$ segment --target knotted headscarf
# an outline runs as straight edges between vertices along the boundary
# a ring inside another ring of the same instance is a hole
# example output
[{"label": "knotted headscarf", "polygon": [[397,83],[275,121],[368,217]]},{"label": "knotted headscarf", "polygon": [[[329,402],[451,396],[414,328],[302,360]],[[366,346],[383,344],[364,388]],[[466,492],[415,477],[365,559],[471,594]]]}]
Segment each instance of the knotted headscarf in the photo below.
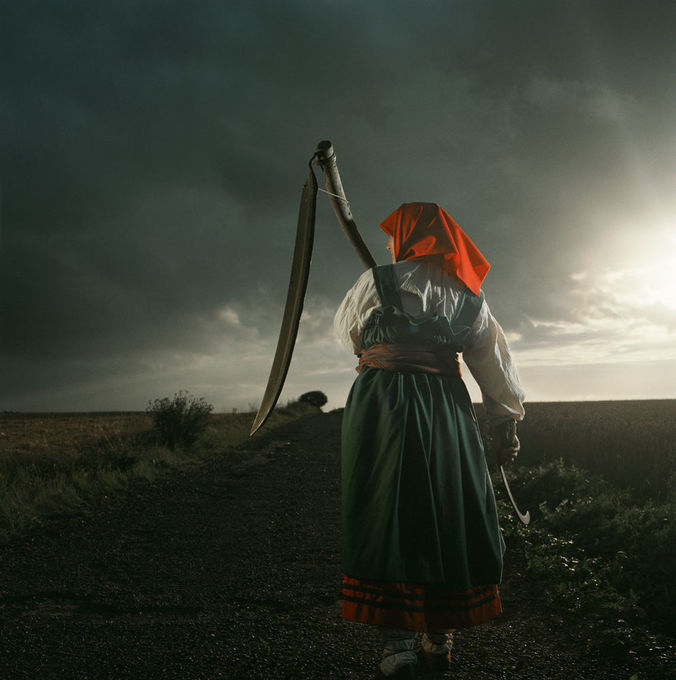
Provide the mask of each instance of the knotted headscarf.
[{"label": "knotted headscarf", "polygon": [[481,284],[491,266],[467,235],[439,205],[434,203],[408,203],[403,205],[386,218],[380,225],[383,230],[393,238],[393,250],[396,261],[406,260],[431,255],[443,256],[443,268],[449,273],[453,274],[475,294],[479,296]]}]

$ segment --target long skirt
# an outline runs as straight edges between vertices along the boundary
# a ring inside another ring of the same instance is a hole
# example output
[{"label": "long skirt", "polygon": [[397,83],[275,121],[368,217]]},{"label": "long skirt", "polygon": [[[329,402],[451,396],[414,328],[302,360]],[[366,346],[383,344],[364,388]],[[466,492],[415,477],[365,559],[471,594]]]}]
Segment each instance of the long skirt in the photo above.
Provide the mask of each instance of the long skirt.
[{"label": "long skirt", "polygon": [[495,500],[476,418],[468,392],[461,378],[420,373],[393,372],[366,366],[357,377],[346,403],[342,428],[342,515],[344,579],[343,616],[348,619],[412,630],[445,629],[474,625],[501,614],[498,586],[501,579],[504,544],[498,524]]}]

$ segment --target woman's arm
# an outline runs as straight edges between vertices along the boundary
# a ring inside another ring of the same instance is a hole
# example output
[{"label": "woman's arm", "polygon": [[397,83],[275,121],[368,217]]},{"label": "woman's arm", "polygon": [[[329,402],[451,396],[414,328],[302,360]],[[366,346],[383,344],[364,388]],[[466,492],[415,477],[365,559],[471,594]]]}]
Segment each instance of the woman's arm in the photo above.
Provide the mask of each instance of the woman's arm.
[{"label": "woman's arm", "polygon": [[467,344],[463,352],[463,359],[481,389],[484,404],[489,422],[494,427],[509,421],[522,421],[525,412],[523,405],[525,396],[520,384],[515,365],[503,330],[491,313],[485,300],[472,327]]},{"label": "woman's arm", "polygon": [[380,304],[372,273],[370,270],[363,273],[351,289],[347,292],[334,317],[334,328],[341,342],[356,355],[361,351],[361,334],[370,315]]}]

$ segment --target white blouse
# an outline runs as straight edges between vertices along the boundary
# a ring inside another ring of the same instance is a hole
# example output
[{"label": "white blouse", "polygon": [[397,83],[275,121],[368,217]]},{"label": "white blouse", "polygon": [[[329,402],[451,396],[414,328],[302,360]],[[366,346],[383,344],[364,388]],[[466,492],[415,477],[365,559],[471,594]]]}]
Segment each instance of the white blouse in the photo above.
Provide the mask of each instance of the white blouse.
[{"label": "white blouse", "polygon": [[[463,359],[481,389],[484,405],[490,422],[494,425],[509,419],[520,421],[524,418],[524,396],[504,332],[484,301],[470,332],[463,354]],[[418,321],[437,314],[451,319],[462,298],[464,285],[433,262],[426,260],[408,260],[394,264],[394,270],[398,278],[403,310]],[[372,270],[366,270],[347,293],[335,316],[334,327],[340,339],[347,348],[356,354],[362,350],[360,337],[371,314],[381,306],[375,284]]]}]

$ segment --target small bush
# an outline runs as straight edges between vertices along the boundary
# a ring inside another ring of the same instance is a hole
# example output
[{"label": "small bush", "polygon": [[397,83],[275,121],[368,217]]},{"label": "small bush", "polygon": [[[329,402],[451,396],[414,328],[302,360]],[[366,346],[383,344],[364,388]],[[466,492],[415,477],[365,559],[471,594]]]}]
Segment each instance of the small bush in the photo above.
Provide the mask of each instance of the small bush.
[{"label": "small bush", "polygon": [[180,447],[190,447],[206,429],[210,415],[214,407],[203,399],[192,396],[182,390],[171,399],[167,397],[150,402],[146,411],[152,418],[154,431],[160,443],[171,448]]},{"label": "small bush", "polygon": [[326,404],[328,400],[327,396],[323,392],[319,391],[311,391],[301,395],[298,400],[300,402],[305,402],[310,404],[313,406],[320,408]]}]

